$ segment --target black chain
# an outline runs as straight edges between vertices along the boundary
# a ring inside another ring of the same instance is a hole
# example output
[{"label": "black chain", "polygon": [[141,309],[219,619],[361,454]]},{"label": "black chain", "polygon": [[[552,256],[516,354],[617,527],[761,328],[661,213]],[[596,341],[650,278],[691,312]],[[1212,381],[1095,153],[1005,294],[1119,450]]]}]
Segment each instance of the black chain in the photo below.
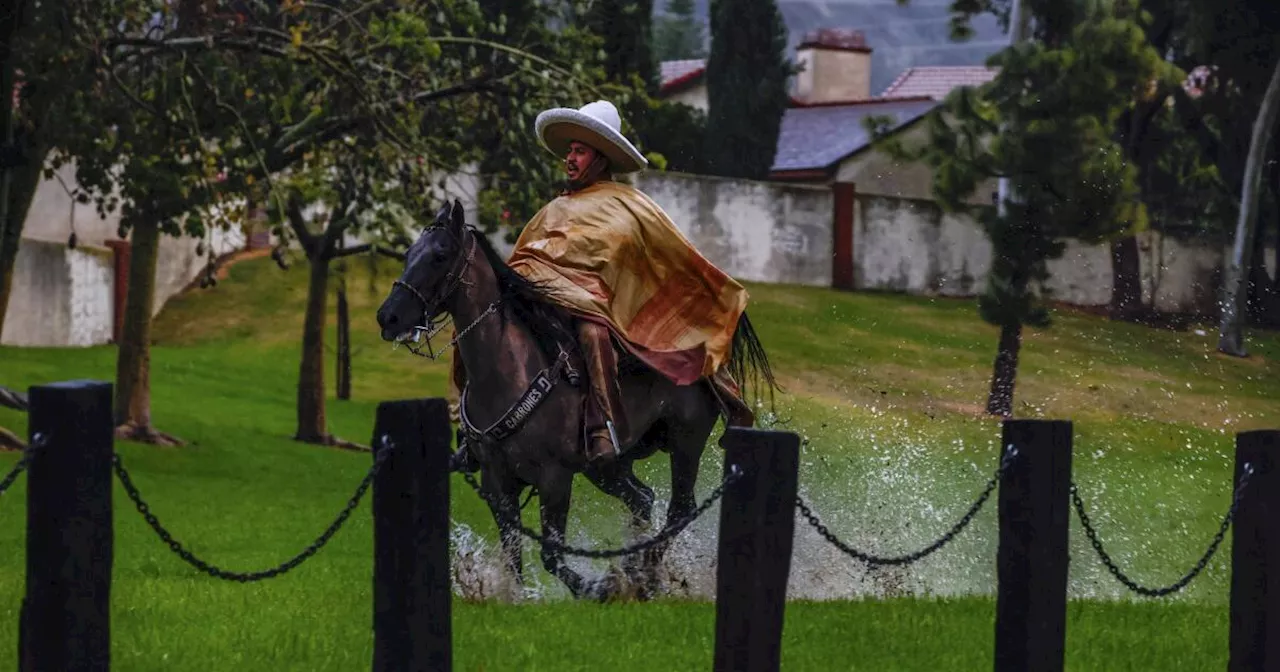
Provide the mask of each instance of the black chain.
[{"label": "black chain", "polygon": [[28,458],[24,451],[23,457],[19,459],[10,472],[0,482],[0,495],[3,495],[7,490],[16,480],[19,475],[26,469]]},{"label": "black chain", "polygon": [[323,533],[303,551],[289,560],[273,568],[259,572],[241,573],[223,570],[197,558],[170,534],[161,524],[141,497],[128,474],[118,454],[112,455],[112,464],[128,495],[147,522],[172,551],[189,564],[213,577],[247,583],[275,577],[295,568],[322,548],[346,521],[357,506],[391,451],[391,443],[384,440],[387,447],[378,453],[372,466],[345,507]]},{"label": "black chain", "polygon": [[666,542],[675,537],[710,508],[723,494],[725,489],[743,475],[741,471],[736,465],[731,468],[731,472],[701,505],[687,516],[673,524],[668,526],[651,538],[615,549],[600,550],[577,548],[546,537],[523,525],[522,521],[508,516],[505,505],[495,504],[483,490],[470,473],[463,472],[463,477],[484,500],[490,503],[494,510],[501,511],[499,515],[508,526],[518,529],[521,533],[542,545],[545,549],[573,556],[600,559],[634,555]]},{"label": "black chain", "polygon": [[796,504],[802,514],[813,528],[830,543],[846,554],[870,566],[896,566],[912,564],[937,551],[954,539],[962,530],[966,528],[981,509],[996,487],[1001,477],[1017,454],[1017,447],[1009,446],[997,470],[984,490],[962,518],[949,530],[936,541],[923,549],[909,554],[893,557],[881,557],[861,552],[847,545],[834,535],[818,518],[806,504],[801,497],[797,497]]},{"label": "black chain", "polygon": [[1132,591],[1147,597],[1162,597],[1178,591],[1190,583],[1203,570],[1222,542],[1232,522],[1244,490],[1254,470],[1252,464],[1246,463],[1243,467],[1243,472],[1234,492],[1232,501],[1223,519],[1219,529],[1204,554],[1191,570],[1175,583],[1161,588],[1150,588],[1139,585],[1121,571],[1104,549],[1090,520],[1086,513],[1076,485],[1073,480],[1070,487],[1071,494],[1075,509],[1093,547],[1111,574]]},{"label": "black chain", "polygon": [[11,470],[0,482],[0,495],[3,495],[30,463],[31,457],[37,449],[44,446],[47,442],[47,438],[42,433],[38,433],[33,437],[33,441],[23,450],[22,456]]}]

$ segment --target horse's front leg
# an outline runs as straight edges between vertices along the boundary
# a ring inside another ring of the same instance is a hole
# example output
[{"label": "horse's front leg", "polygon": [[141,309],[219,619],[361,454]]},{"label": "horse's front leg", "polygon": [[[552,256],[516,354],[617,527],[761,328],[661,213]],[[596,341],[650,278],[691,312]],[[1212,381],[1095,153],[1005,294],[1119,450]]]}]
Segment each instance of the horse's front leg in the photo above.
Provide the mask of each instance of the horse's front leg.
[{"label": "horse's front leg", "polygon": [[[543,480],[543,484],[539,489],[540,513],[543,536],[550,542],[564,544],[567,516],[571,498],[573,477],[572,473],[562,469],[555,469],[553,473]],[[589,587],[583,577],[565,563],[564,553],[560,550],[544,543],[541,553],[541,558],[545,569],[564,583],[575,598],[586,597]]]},{"label": "horse's front leg", "polygon": [[496,475],[494,471],[485,470],[481,486],[488,505],[499,529],[505,564],[520,585],[524,585],[523,568],[523,548],[521,532],[518,528],[520,521],[518,498],[521,485],[512,478]]}]

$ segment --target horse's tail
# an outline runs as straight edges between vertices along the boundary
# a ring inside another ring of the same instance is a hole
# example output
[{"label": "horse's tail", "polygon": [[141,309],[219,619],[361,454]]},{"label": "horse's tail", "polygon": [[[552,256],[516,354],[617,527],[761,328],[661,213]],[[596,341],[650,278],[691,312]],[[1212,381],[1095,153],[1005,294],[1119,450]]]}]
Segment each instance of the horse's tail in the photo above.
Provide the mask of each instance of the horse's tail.
[{"label": "horse's tail", "polygon": [[752,325],[745,310],[740,317],[733,337],[731,355],[728,364],[729,372],[742,389],[744,400],[746,400],[748,384],[755,390],[758,396],[762,378],[766,384],[772,408],[774,397],[774,391],[782,391],[773,374],[767,354]]}]

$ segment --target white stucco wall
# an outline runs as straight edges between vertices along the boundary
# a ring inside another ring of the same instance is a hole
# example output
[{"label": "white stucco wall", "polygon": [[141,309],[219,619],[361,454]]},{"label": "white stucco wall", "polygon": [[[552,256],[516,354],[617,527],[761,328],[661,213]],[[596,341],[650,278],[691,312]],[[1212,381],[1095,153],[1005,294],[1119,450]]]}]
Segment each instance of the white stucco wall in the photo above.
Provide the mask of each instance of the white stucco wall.
[{"label": "white stucco wall", "polygon": [[700,83],[696,85],[665,97],[666,100],[685,104],[700,110],[705,113],[709,110],[709,106],[707,90],[705,83]]},{"label": "white stucco wall", "polygon": [[95,345],[109,341],[112,333],[112,260],[110,251],[99,248],[79,248],[72,251],[62,244],[23,239],[20,243],[14,273],[14,290],[10,298],[9,310],[0,339],[0,344],[19,346],[63,347]]},{"label": "white stucco wall", "polygon": [[90,346],[109,342],[113,332],[113,292],[114,286],[112,257],[109,251],[101,248],[68,250],[64,248],[69,281],[69,320],[65,344],[72,346]]},{"label": "white stucco wall", "polygon": [[726,179],[667,172],[647,171],[636,175],[632,183],[663,208],[676,225],[711,262],[735,278],[755,281],[826,286],[830,284],[832,264],[832,200],[828,188]]},{"label": "white stucco wall", "polygon": [[[945,215],[929,201],[860,195],[856,203],[854,244],[855,288],[967,297],[981,292],[991,264],[990,242],[978,224],[967,216]],[[1144,302],[1160,311],[1213,313],[1219,290],[1219,270],[1229,250],[1181,242],[1150,231],[1139,234],[1140,272]],[[1048,263],[1050,298],[1078,306],[1104,306],[1110,303],[1112,274],[1109,245],[1091,245],[1069,240],[1062,256]],[[1268,271],[1274,274],[1273,253],[1267,251]]]}]

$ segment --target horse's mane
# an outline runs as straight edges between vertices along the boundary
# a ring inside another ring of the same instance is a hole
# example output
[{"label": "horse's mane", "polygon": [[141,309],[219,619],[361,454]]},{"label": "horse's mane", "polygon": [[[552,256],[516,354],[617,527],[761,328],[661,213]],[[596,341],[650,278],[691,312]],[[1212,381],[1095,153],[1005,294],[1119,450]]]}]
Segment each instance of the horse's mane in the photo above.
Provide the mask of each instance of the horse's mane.
[{"label": "horse's mane", "polygon": [[572,319],[569,313],[558,305],[552,298],[553,291],[548,285],[530,280],[511,269],[494,248],[486,235],[481,231],[472,229],[472,234],[489,265],[497,278],[500,294],[532,332],[536,341],[547,357],[553,359],[558,356],[561,347],[572,349],[576,348],[576,337],[570,327]]}]

